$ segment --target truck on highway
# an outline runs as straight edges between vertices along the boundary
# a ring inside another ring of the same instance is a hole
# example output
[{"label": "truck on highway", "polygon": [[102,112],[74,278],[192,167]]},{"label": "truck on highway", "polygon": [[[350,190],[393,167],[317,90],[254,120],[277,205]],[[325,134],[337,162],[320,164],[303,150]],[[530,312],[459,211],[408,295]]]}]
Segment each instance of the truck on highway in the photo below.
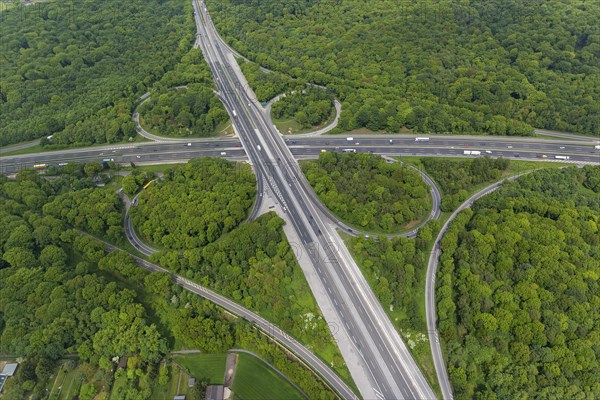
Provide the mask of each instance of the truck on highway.
[{"label": "truck on highway", "polygon": [[349,137],[345,140],[349,141],[353,141],[355,139],[353,137]]},{"label": "truck on highway", "polygon": [[594,149],[599,150],[600,150],[600,145],[596,145],[595,144]]},{"label": "truck on highway", "polygon": [[235,110],[232,110],[234,118],[235,117],[237,117],[237,114]]},{"label": "truck on highway", "polygon": [[261,150],[261,146],[259,145],[258,144],[257,148],[260,152]]},{"label": "truck on highway", "polygon": [[47,164],[36,164],[32,167],[35,169],[45,169],[47,166]]},{"label": "truck on highway", "polygon": [[427,137],[417,137],[416,139],[415,137],[415,142],[428,142],[430,139]]},{"label": "truck on highway", "polygon": [[346,153],[356,153],[356,149],[343,149],[343,152]]},{"label": "truck on highway", "polygon": [[110,158],[106,158],[102,160],[103,163],[114,162],[114,159]]},{"label": "truck on highway", "polygon": [[481,151],[465,150],[464,151],[464,155],[481,155]]},{"label": "truck on highway", "polygon": [[555,159],[568,160],[570,159],[570,156],[559,155],[555,155],[554,157]]},{"label": "truck on highway", "polygon": [[226,154],[226,152],[221,152],[220,154],[221,156],[225,156]]}]

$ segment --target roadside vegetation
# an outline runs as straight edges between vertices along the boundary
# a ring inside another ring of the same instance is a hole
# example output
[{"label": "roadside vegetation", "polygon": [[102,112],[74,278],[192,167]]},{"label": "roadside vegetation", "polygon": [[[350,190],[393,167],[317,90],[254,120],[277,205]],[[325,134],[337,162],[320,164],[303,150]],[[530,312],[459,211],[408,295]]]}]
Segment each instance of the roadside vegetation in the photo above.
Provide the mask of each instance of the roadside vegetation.
[{"label": "roadside vegetation", "polygon": [[292,119],[304,129],[319,125],[327,120],[334,110],[333,104],[334,96],[323,89],[312,86],[309,86],[302,90],[298,90],[286,93],[278,101],[273,104],[271,111],[273,118],[278,119]]},{"label": "roadside vegetation", "polygon": [[[98,3],[90,2],[73,3],[57,1],[15,6],[3,12],[0,27],[3,60],[0,77],[0,146],[44,137],[43,144],[72,145],[89,145],[95,143],[114,143],[136,136],[131,114],[135,101],[156,81],[175,65],[191,48],[194,38],[191,4],[171,0],[161,1],[145,1],[135,0],[127,2],[109,0]],[[45,139],[54,134],[50,143]]]},{"label": "roadside vegetation", "polygon": [[[113,190],[92,189],[94,183],[87,174],[47,179],[35,171],[25,170],[18,173],[15,182],[0,177],[0,221],[4,228],[0,239],[0,353],[23,357],[17,376],[10,379],[2,397],[9,400],[45,396],[61,373],[69,384],[60,395],[91,399],[98,395],[108,398],[126,398],[147,399],[174,394],[172,382],[159,363],[171,349],[190,348],[209,353],[222,353],[233,347],[253,351],[290,377],[312,398],[335,398],[312,373],[291,359],[276,345],[243,320],[235,318],[209,302],[174,285],[166,274],[150,273],[138,267],[126,252],[106,253],[104,244],[81,232],[110,232],[114,239],[124,240],[122,233],[122,209]],[[72,365],[64,373],[59,369],[68,354],[82,368]],[[115,356],[127,357],[126,369],[117,369]],[[93,164],[81,168],[91,174],[97,168]],[[199,382],[204,382],[206,377],[198,375]],[[186,389],[190,399],[193,392]]]},{"label": "roadside vegetation", "polygon": [[286,75],[276,72],[268,72],[261,70],[258,64],[251,62],[247,62],[239,57],[237,61],[248,83],[255,93],[259,101],[264,103],[283,93],[290,91],[298,87],[304,87],[304,83],[300,81],[293,79]]},{"label": "roadside vegetation", "polygon": [[318,160],[302,161],[301,167],[309,182],[326,207],[343,221],[362,230],[390,233],[416,225],[431,211],[431,200],[428,187],[417,171],[398,163],[389,163],[380,156],[371,154],[326,152],[321,154]]},{"label": "roadside vegetation", "polygon": [[475,0],[470,2],[408,1],[385,0],[374,3],[360,0],[285,2],[250,2],[208,0],[207,6],[220,33],[229,44],[243,55],[265,67],[293,78],[325,86],[335,91],[343,106],[338,128],[344,132],[364,127],[374,131],[396,132],[403,131],[468,134],[531,135],[534,127],[600,135],[600,87],[596,84],[600,79],[599,41],[596,28],[600,15],[599,3],[553,1],[541,2]]},{"label": "roadside vegetation", "polygon": [[595,305],[598,301],[599,250],[600,168],[587,166],[582,169],[574,168],[537,171],[505,185],[497,191],[477,201],[472,208],[462,212],[442,240],[442,251],[437,292],[439,330],[445,350],[450,379],[458,397],[494,397],[517,398],[535,396],[543,398],[583,397],[600,395],[597,377],[600,373],[597,348],[597,334],[600,329],[600,315]]},{"label": "roadside vegetation", "polygon": [[148,131],[160,136],[187,137],[208,137],[217,135],[216,128],[229,119],[228,115],[219,99],[213,92],[211,88],[189,83],[188,88],[173,89],[153,93],[151,98],[142,104],[138,109],[140,116],[140,124]]}]

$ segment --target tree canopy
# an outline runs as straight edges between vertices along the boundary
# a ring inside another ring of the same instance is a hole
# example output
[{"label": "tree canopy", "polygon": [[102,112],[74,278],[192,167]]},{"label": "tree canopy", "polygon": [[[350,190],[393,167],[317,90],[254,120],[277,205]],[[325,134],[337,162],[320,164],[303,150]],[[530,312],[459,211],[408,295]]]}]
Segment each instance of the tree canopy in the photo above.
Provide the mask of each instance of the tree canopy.
[{"label": "tree canopy", "polygon": [[428,189],[418,172],[399,163],[388,163],[379,156],[370,154],[325,152],[315,161],[302,162],[302,169],[312,187],[323,202],[334,214],[350,224],[369,230],[388,232],[396,231],[411,222],[417,221],[431,211],[431,200]]},{"label": "tree canopy", "polygon": [[460,214],[443,238],[437,292],[439,331],[446,347],[448,371],[457,397],[469,398],[517,398],[534,397],[542,399],[600,396],[598,377],[600,373],[598,339],[600,328],[599,296],[600,258],[600,236],[598,230],[600,202],[600,166],[537,171],[505,185],[497,191],[477,201],[473,206]]},{"label": "tree canopy", "polygon": [[468,190],[472,189],[475,185],[497,181],[508,168],[511,160],[500,158],[483,157],[471,159],[443,159],[431,157],[425,157],[420,159],[426,173],[435,181],[443,195],[440,207],[442,211],[449,212],[457,208],[461,203],[467,199],[468,194]]},{"label": "tree canopy", "polygon": [[162,136],[189,137],[187,136],[202,137],[215,136],[217,126],[229,119],[228,115],[218,97],[213,93],[212,88],[196,84],[189,84],[187,88],[173,89],[153,93],[151,98],[142,104],[138,109],[142,126],[156,134]]},{"label": "tree canopy", "polygon": [[256,181],[249,164],[235,163],[216,158],[203,158],[193,160],[182,166],[178,166],[166,172],[161,180],[150,186],[138,196],[138,205],[131,208],[130,213],[132,221],[144,238],[162,247],[169,249],[192,249],[204,246],[215,241],[224,233],[230,231],[246,218],[249,210],[253,203],[256,190]]},{"label": "tree canopy", "polygon": [[304,128],[308,128],[319,125],[328,119],[333,110],[333,95],[320,88],[309,86],[304,89],[292,91],[287,93],[273,104],[271,112],[274,118],[282,119],[283,118],[292,118]]},{"label": "tree canopy", "polygon": [[207,0],[208,8],[219,31],[227,42],[240,53],[267,68],[304,81],[326,86],[336,92],[343,105],[339,128],[345,131],[363,127],[376,131],[398,132],[402,128],[419,132],[481,133],[507,135],[529,135],[533,127],[600,134],[600,38],[597,27],[600,16],[600,6],[597,2],[549,0],[524,2],[519,0],[424,1],[390,0],[371,2],[360,0],[245,1],[229,0]]},{"label": "tree canopy", "polygon": [[135,101],[188,51],[194,41],[191,4],[173,0],[127,1],[108,0],[100,2],[38,2],[27,6],[19,5],[2,12],[0,31],[2,42],[0,65],[0,145],[54,135],[51,142],[57,144],[83,144],[115,142],[137,135],[130,115]]}]

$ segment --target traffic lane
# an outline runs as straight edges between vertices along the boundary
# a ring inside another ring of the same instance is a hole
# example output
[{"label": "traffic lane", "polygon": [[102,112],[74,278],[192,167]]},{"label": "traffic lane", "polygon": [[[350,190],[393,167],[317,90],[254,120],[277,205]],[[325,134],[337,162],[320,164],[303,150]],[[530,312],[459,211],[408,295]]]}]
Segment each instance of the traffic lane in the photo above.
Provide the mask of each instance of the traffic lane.
[{"label": "traffic lane", "polygon": [[[157,163],[161,161],[178,161],[183,163],[195,158],[206,157],[218,157],[236,160],[247,157],[243,149],[237,148],[228,149],[226,148],[221,151],[217,150],[200,150],[184,152],[162,152],[143,154],[138,157],[133,155],[126,156],[120,155],[115,155],[107,157],[117,163],[140,163],[144,164],[153,163]],[[11,160],[10,161],[0,160],[0,172],[7,173],[15,172],[21,169],[34,167],[34,165],[45,164],[48,166],[56,166],[62,163],[74,163],[101,162],[106,158],[103,156],[81,156],[77,155],[57,158],[54,154],[50,159],[46,157],[23,161],[19,160],[15,161]],[[227,155],[221,155],[223,151]]]},{"label": "traffic lane", "polygon": [[[351,340],[356,343],[362,343],[362,347],[363,354],[368,351],[368,356],[364,357],[365,363],[368,367],[374,380],[371,381],[377,386],[377,382],[381,382],[385,387],[378,386],[387,398],[392,398],[397,396],[399,390],[403,396],[411,396],[411,392],[410,387],[404,379],[403,374],[396,374],[396,379],[402,379],[404,382],[398,383],[393,379],[389,382],[385,375],[380,364],[381,357],[376,347],[382,349],[384,346],[381,339],[377,342],[372,339],[375,334],[373,321],[369,324],[365,324],[371,328],[370,336],[371,340],[366,339],[366,326],[359,330],[355,325],[359,322],[352,319],[343,318],[344,312],[340,310],[338,314],[342,320],[346,320],[345,324],[348,336],[352,338]],[[290,198],[287,187],[285,187],[286,182],[282,182],[285,188],[284,190],[285,196],[289,197],[290,211],[290,216],[301,215],[296,213],[296,206],[293,200],[295,199],[299,204],[299,208],[307,211],[307,204],[303,204],[304,200],[296,185],[292,185],[288,183],[292,193]],[[330,295],[334,300],[342,298],[335,288],[329,284],[330,280],[328,280],[322,270],[317,269],[320,278],[322,283],[327,289]],[[296,230],[300,232],[305,231],[311,232],[308,227],[301,218],[298,222],[296,218],[292,218],[292,222],[295,226]],[[345,314],[353,317],[356,315],[351,311],[364,308],[362,304],[356,304],[358,301],[357,294],[351,302],[353,305],[352,309],[347,309]],[[315,259],[316,255],[314,252],[311,256],[311,260],[318,269],[321,260]],[[358,311],[361,317],[360,321],[369,321],[368,313]],[[348,284],[344,286],[344,294],[352,290]],[[281,182],[282,178],[278,173],[274,177],[277,181]],[[317,243],[322,244],[322,240],[317,233],[316,238]],[[393,381],[397,389],[393,389],[387,385]],[[309,249],[312,242],[302,243]],[[342,305],[346,306],[346,301],[335,302]],[[390,362],[385,364],[386,369],[390,369]],[[277,154],[278,158],[285,157],[285,154]],[[340,270],[342,266],[338,265],[337,269]],[[281,148],[274,147],[281,152]],[[342,308],[339,304],[337,308]],[[267,140],[273,140],[272,137]]]},{"label": "traffic lane", "polygon": [[[463,149],[431,148],[426,148],[422,147],[416,148],[390,147],[376,147],[364,146],[362,147],[354,147],[358,153],[370,153],[386,155],[411,156],[449,156],[471,158],[488,156],[493,158],[500,157],[515,159],[523,158],[524,159],[542,161],[566,161],[554,158],[555,154],[547,154],[547,158],[540,158],[538,152],[515,150],[497,151],[490,154],[483,153],[479,155],[465,155]],[[321,149],[317,148],[304,147],[300,148],[296,147],[291,147],[292,154],[297,157],[306,156],[317,156],[321,154]],[[600,162],[600,155],[574,154],[565,154],[569,156],[569,161],[590,162],[588,163]],[[343,149],[334,149],[326,149],[327,151],[336,152],[343,152]]]},{"label": "traffic lane", "polygon": [[[270,176],[275,182],[277,186],[283,187],[282,195],[287,202],[289,216],[304,245],[309,249],[312,242],[309,229],[302,219],[302,215],[297,208],[294,200],[298,201],[299,208],[306,207],[302,202],[302,197],[297,190],[296,185],[289,185],[294,195],[295,200],[289,195],[286,182],[282,182],[283,179],[278,170],[273,170],[274,173]],[[328,287],[331,295],[331,286],[327,284],[327,280],[320,274],[321,283]],[[262,161],[271,162],[270,158],[266,156],[266,151],[258,156],[262,156]],[[375,377],[376,382],[382,377],[382,372],[378,370]],[[244,112],[237,115],[242,115],[241,120],[246,120],[247,115],[245,109]],[[394,392],[384,389],[387,394],[394,396]],[[316,260],[311,255],[312,260],[317,266],[320,260]],[[254,128],[253,126],[252,131],[248,130],[249,136],[252,137],[252,132]],[[346,315],[353,315],[350,310],[347,310]],[[354,338],[358,333],[354,328],[355,334],[350,336]],[[368,343],[363,337],[362,343]],[[281,154],[276,154],[278,159],[281,157]],[[370,361],[372,357],[367,357],[368,360]],[[333,297],[339,299],[339,295]],[[376,368],[372,364],[370,368]],[[254,153],[254,151],[249,151],[249,153]],[[361,331],[360,336],[363,336]],[[257,126],[258,124],[253,125]]]},{"label": "traffic lane", "polygon": [[[489,150],[518,149],[523,149],[565,153],[600,153],[593,145],[569,144],[561,144],[507,141],[503,142],[491,142],[478,139],[466,141],[462,140],[443,139],[431,140],[427,142],[417,142],[411,139],[387,139],[365,138],[355,138],[351,141],[341,138],[331,138],[315,137],[317,138],[286,139],[286,144],[291,147],[298,146],[326,146],[333,146],[343,148],[349,148],[367,146],[388,146],[393,147],[398,146],[421,147],[444,147],[465,148],[484,151]],[[388,141],[392,140],[392,144]]]},{"label": "traffic lane", "polygon": [[232,139],[227,138],[209,142],[189,142],[191,145],[179,143],[153,143],[130,145],[120,145],[101,147],[67,149],[36,153],[0,157],[1,161],[11,160],[34,161],[38,159],[50,157],[54,155],[61,156],[75,155],[82,156],[106,156],[103,158],[108,158],[113,154],[147,154],[155,152],[178,151],[182,149],[197,150],[208,150],[218,148],[242,148],[238,138]]}]

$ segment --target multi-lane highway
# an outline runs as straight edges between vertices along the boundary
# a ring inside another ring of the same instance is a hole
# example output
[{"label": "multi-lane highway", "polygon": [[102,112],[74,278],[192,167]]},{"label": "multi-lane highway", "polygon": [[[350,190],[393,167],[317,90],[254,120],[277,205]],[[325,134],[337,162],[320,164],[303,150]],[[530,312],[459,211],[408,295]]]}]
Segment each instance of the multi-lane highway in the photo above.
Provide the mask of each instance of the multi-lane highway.
[{"label": "multi-lane highway", "polygon": [[340,349],[363,398],[409,398],[434,399],[434,395],[416,364],[352,259],[344,256],[344,252],[326,251],[332,244],[344,246],[336,232],[323,222],[306,191],[304,184],[299,184],[304,178],[290,151],[272,125],[268,124],[262,112],[248,95],[243,83],[239,77],[235,61],[227,55],[215,33],[211,21],[200,1],[196,6],[196,17],[204,55],[213,72],[220,96],[231,117],[250,160],[255,168],[258,178],[264,180],[281,204],[287,220],[293,228],[307,257],[300,261],[307,275],[316,274],[317,280],[308,280],[313,292],[321,293],[320,289],[325,288],[324,296],[315,296],[328,322],[336,322],[341,330],[335,334],[345,336],[340,342]]},{"label": "multi-lane highway", "polygon": [[[464,150],[481,150],[483,155],[516,159],[535,159],[541,161],[553,160],[556,155],[569,156],[571,162],[594,163],[600,162],[600,151],[594,149],[595,141],[591,139],[587,142],[563,140],[524,138],[513,139],[501,138],[484,138],[476,136],[455,137],[441,136],[431,136],[428,143],[415,142],[413,137],[402,135],[386,135],[382,137],[352,135],[353,141],[346,140],[347,136],[322,136],[307,138],[286,137],[285,142],[296,158],[314,157],[320,155],[322,150],[341,152],[345,149],[351,148],[361,152],[372,152],[377,154],[393,156],[411,155],[426,156],[457,156],[464,157]],[[84,162],[111,159],[119,163],[160,163],[165,161],[182,162],[191,158],[213,156],[235,159],[248,159],[238,138],[213,138],[211,139],[191,139],[186,142],[173,143],[169,142],[124,144],[6,156],[0,152],[0,173],[12,173],[22,168],[31,168],[36,164],[57,164],[67,162]],[[493,152],[487,155],[486,150]]]}]

